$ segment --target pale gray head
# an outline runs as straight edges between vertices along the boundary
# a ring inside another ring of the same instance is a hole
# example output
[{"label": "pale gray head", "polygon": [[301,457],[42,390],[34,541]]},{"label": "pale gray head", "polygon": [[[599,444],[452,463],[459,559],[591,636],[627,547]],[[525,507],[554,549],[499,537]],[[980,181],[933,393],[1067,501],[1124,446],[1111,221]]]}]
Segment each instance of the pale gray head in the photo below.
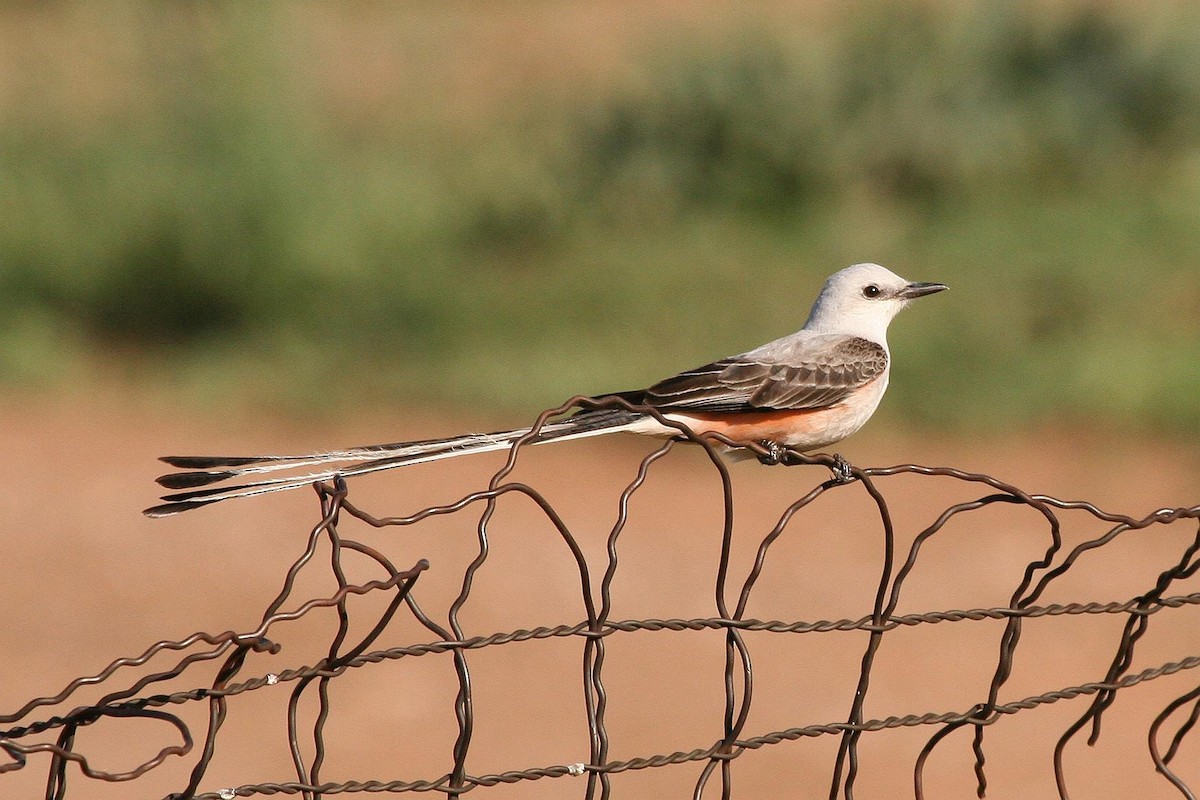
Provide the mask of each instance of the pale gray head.
[{"label": "pale gray head", "polygon": [[909,282],[877,264],[865,263],[851,266],[839,271],[828,278],[812,308],[804,329],[812,332],[855,335],[886,345],[886,328],[896,314],[916,298],[944,290],[946,286],[939,283]]}]

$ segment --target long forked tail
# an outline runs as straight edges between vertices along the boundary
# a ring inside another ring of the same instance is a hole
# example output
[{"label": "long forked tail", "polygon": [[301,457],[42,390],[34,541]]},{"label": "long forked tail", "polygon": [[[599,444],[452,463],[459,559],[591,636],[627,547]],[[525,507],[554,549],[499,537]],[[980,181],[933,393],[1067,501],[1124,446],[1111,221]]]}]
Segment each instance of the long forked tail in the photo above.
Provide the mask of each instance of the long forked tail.
[{"label": "long forked tail", "polygon": [[[509,431],[352,448],[345,450],[299,456],[210,457],[206,456],[166,456],[162,461],[183,471],[163,475],[156,480],[164,488],[179,491],[161,496],[165,502],[142,512],[149,517],[164,517],[225,500],[293,489],[338,476],[348,477],[469,454],[508,449],[532,429],[523,428]],[[566,420],[544,424],[528,442],[533,444],[574,439],[632,429],[647,419],[645,415],[624,409],[601,409],[579,413]],[[228,482],[248,478],[247,482],[233,483]]]}]

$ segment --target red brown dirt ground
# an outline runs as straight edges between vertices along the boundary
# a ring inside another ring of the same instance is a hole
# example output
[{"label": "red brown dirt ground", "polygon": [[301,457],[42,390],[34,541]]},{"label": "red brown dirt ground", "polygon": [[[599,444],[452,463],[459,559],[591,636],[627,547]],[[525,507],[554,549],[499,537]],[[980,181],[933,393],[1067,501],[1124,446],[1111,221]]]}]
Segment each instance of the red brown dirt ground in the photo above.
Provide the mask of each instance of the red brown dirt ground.
[{"label": "red brown dirt ground", "polygon": [[[362,413],[343,423],[175,415],[115,389],[82,399],[10,398],[0,400],[0,448],[10,479],[2,503],[6,622],[0,629],[0,714],[168,637],[254,628],[317,519],[316,499],[308,490],[232,503],[164,520],[144,519],[161,453],[297,451],[490,427],[417,415]],[[869,429],[843,448],[855,464],[933,463],[990,473],[1030,491],[1094,501],[1106,509],[1135,516],[1199,501],[1196,454],[1163,444],[1120,445],[1064,438],[1010,443],[887,438]],[[455,684],[448,655],[433,655],[369,665],[332,682],[324,780],[434,779],[450,769]],[[633,504],[614,587],[614,618],[714,616],[713,586],[720,534],[715,473],[693,447],[658,462]],[[580,639],[552,639],[471,652],[477,725],[467,769],[473,775],[587,760]],[[722,635],[711,632],[620,633],[607,639],[608,728],[614,761],[708,746],[722,735]],[[881,533],[864,490],[856,484],[828,493],[794,519],[772,550],[746,616],[782,620],[856,618],[869,613],[881,562]],[[579,621],[582,615],[578,578],[561,540],[530,503],[513,496],[502,503],[492,526],[492,552],[462,617],[468,635]],[[1030,510],[1006,505],[957,519],[927,544],[901,598],[899,612],[1005,605],[1023,570],[1048,544],[1047,526]],[[965,709],[984,698],[1003,625],[995,621],[925,625],[885,635],[866,700],[867,718]],[[792,634],[747,634],[755,669],[754,699],[745,735],[846,719],[865,639],[864,633]],[[603,571],[604,540],[646,444],[612,439],[526,451],[516,477],[542,490],[583,542],[595,581]],[[1154,771],[1146,750],[1146,726],[1167,703],[1197,686],[1197,673],[1187,671],[1124,692],[1107,714],[1095,748],[1076,738],[1065,753],[1072,798],[1179,797]],[[1029,620],[1002,702],[1102,678],[1123,619],[1106,615]],[[247,783],[296,780],[288,760],[284,711],[291,683],[235,697],[202,791]],[[1090,556],[1047,593],[1045,602],[1122,600],[1146,590],[1196,536],[1196,524],[1180,523],[1125,535]],[[988,798],[1053,797],[1051,751],[1058,736],[1087,706],[1084,698],[1019,713],[988,730]],[[426,611],[441,621],[475,549],[477,508],[411,528],[377,531],[346,523],[341,532],[381,549],[400,565],[430,559],[417,594]],[[826,796],[838,739],[825,735],[748,751],[733,764],[734,797]],[[404,513],[481,488],[503,458],[491,455],[354,480],[350,498],[379,515]],[[756,545],[786,506],[828,475],[819,468],[769,469],[751,462],[732,466],[737,504],[733,574],[740,585]],[[935,728],[924,726],[863,736],[856,798],[911,797],[913,760]],[[895,477],[878,481],[896,516],[899,554],[946,505],[981,495],[980,487],[938,478]],[[81,732],[78,745],[101,770],[126,771],[178,738],[165,723],[108,721]],[[327,646],[334,615],[327,611],[271,630],[283,652],[249,658],[244,678],[313,662]],[[1134,661],[1135,670],[1200,653],[1198,611],[1185,608],[1156,615]],[[172,759],[137,782],[113,786],[86,781],[71,765],[69,798],[160,797],[183,786],[195,755]],[[973,797],[970,735],[960,730],[942,743],[926,765],[928,798]],[[702,763],[614,775],[614,797],[689,797]],[[476,790],[479,798],[582,797],[583,778],[557,778]],[[26,769],[0,775],[0,797],[40,797],[49,757],[33,754]],[[326,561],[308,567],[288,608],[332,590]],[[1200,736],[1190,737],[1174,765],[1193,787],[1200,786]],[[403,612],[378,644],[383,647],[429,640]],[[1063,514],[1068,546],[1105,530],[1082,514]],[[64,711],[132,681],[122,670],[101,688],[83,690],[54,711]],[[165,687],[171,691],[206,684],[214,670],[204,666]],[[360,598],[350,606],[360,634],[379,598]],[[192,703],[180,711],[201,736],[205,710]],[[352,582],[380,577],[362,562],[350,561]],[[1172,595],[1198,590],[1194,579],[1174,587]],[[306,703],[301,718],[311,726],[313,705]],[[175,663],[160,654],[150,670]],[[717,775],[705,796],[720,795]]]}]

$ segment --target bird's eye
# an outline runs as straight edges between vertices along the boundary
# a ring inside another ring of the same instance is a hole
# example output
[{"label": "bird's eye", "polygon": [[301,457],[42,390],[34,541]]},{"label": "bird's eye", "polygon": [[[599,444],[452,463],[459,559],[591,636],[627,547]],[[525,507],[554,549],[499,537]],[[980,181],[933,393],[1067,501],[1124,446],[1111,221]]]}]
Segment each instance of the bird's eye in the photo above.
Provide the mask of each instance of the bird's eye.
[{"label": "bird's eye", "polygon": [[863,296],[869,299],[877,298],[881,293],[881,288],[873,284],[869,284],[863,288],[862,292]]}]

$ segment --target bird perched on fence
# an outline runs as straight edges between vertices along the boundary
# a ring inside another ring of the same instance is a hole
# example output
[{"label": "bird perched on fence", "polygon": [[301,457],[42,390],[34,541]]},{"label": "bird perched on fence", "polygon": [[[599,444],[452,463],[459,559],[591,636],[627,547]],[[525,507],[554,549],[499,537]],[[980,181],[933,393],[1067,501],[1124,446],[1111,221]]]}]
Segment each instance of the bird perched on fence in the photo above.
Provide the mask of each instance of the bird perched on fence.
[{"label": "bird perched on fence", "polygon": [[[720,434],[736,442],[765,444],[774,451],[787,446],[804,452],[831,445],[856,432],[874,413],[888,385],[890,364],[886,335],[890,321],[913,300],[948,288],[940,283],[908,282],[881,266],[867,263],[848,267],[828,277],[801,330],[749,351],[682,372],[644,389],[599,396],[620,398],[630,404],[652,408],[664,419],[685,426],[695,434]],[[143,512],[157,518],[229,499],[296,488],[338,476],[351,476],[475,453],[507,449],[532,430],[524,429],[373,446],[298,456],[209,457],[205,456],[169,456],[161,460],[184,471],[158,477],[158,484],[178,492],[162,496],[165,502]],[[663,423],[655,415],[626,407],[584,409],[565,419],[547,423],[526,440],[536,444],[623,432],[675,438],[681,430]]]}]

